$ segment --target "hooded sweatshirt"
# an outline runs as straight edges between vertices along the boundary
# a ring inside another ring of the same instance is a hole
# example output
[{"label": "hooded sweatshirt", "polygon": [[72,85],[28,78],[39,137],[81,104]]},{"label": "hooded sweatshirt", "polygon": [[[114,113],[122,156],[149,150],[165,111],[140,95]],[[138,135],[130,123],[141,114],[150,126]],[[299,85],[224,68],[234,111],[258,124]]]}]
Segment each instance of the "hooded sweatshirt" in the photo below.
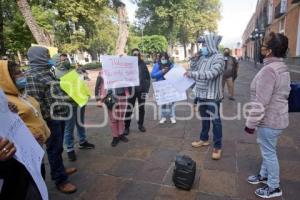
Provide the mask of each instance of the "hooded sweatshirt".
[{"label": "hooded sweatshirt", "polygon": [[27,80],[26,90],[27,94],[35,98],[40,104],[43,117],[45,120],[60,119],[63,117],[67,117],[69,113],[69,106],[74,106],[66,102],[70,98],[61,90],[59,82],[51,71],[51,65],[48,64],[50,57],[48,49],[43,47],[35,46],[29,49],[28,52],[29,65],[30,67],[26,74]]},{"label": "hooded sweatshirt", "polygon": [[36,139],[37,138],[42,138],[44,144],[50,135],[50,132],[42,116],[40,109],[39,103],[33,98],[27,95],[21,94],[15,85],[9,73],[8,66],[8,62],[1,59],[0,64],[0,86],[3,90],[7,97],[8,101],[16,105],[18,109],[18,114],[24,122]]},{"label": "hooded sweatshirt", "polygon": [[194,80],[195,78],[196,84],[195,89],[196,97],[205,100],[215,100],[219,101],[219,100],[223,99],[222,84],[222,77],[225,67],[224,56],[218,51],[218,47],[221,41],[222,37],[215,34],[204,35],[204,40],[206,45],[208,49],[209,55],[205,57],[201,57],[197,63],[197,68],[196,66],[197,71],[189,71],[188,73]]}]

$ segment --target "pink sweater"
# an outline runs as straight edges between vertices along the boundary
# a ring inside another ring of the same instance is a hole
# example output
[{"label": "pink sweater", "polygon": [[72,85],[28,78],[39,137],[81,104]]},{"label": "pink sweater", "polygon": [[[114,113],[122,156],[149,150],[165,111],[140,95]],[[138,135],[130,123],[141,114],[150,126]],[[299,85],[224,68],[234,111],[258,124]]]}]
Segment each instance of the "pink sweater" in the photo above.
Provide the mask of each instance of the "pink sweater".
[{"label": "pink sweater", "polygon": [[264,66],[258,73],[255,77],[251,84],[251,106],[247,120],[246,125],[249,128],[265,127],[275,129],[282,129],[287,128],[289,123],[288,106],[288,99],[290,91],[290,74],[287,67],[281,58],[272,57],[264,60]]}]

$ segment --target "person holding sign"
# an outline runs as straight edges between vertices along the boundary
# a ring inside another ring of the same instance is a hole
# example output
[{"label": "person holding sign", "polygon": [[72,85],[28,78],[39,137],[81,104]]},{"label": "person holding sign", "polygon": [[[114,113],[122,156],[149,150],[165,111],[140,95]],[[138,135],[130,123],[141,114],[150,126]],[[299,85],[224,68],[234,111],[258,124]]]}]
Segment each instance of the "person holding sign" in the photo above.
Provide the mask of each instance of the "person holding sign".
[{"label": "person holding sign", "polygon": [[[40,193],[33,179],[30,174],[27,170],[24,165],[23,165],[12,157],[16,155],[17,149],[14,143],[9,140],[5,138],[0,137],[0,178],[3,182],[0,185],[0,199],[28,199],[41,200],[42,198]],[[18,112],[17,106],[9,101],[8,107],[11,112],[16,113]],[[3,93],[0,87],[0,91],[3,95]],[[3,132],[0,132],[1,136]],[[0,111],[1,113],[1,108]]]},{"label": "person holding sign", "polygon": [[25,74],[21,70],[19,66],[15,63],[10,61],[0,61],[0,73],[2,78],[0,80],[0,86],[3,90],[9,102],[17,106],[18,112],[17,112],[21,118],[25,123],[41,146],[43,144],[44,144],[50,135],[50,131],[48,127],[42,117],[39,104],[35,99],[31,97],[26,94],[25,89],[27,81]]},{"label": "person holding sign", "polygon": [[[7,98],[10,103],[9,105],[15,105],[17,110],[15,110],[19,115],[31,132],[39,144],[41,145],[45,144],[50,135],[50,131],[46,123],[42,117],[39,104],[35,99],[27,95],[25,91],[26,83],[26,78],[25,74],[21,71],[20,67],[14,62],[8,61],[0,61],[0,71],[1,77],[0,82],[0,86],[3,90]],[[42,174],[45,178],[45,168],[43,163],[42,165]]]},{"label": "person holding sign", "polygon": [[[72,104],[72,110],[71,115],[69,119],[65,121],[64,134],[64,142],[67,149],[67,153],[69,161],[76,161],[77,159],[75,152],[74,145],[74,130],[76,125],[77,130],[77,134],[79,139],[79,149],[91,149],[95,148],[95,145],[88,142],[85,129],[82,125],[85,120],[85,105],[80,107],[74,100],[69,100]],[[71,65],[68,59],[67,54],[63,53],[60,56],[60,61],[56,63],[55,70],[55,74],[56,78],[60,79],[60,85],[63,90],[62,84],[65,80],[66,76],[70,76],[72,72],[79,77],[80,81],[84,81],[76,71],[70,72],[71,68]],[[71,85],[77,87],[78,82],[73,83],[73,82],[70,83],[65,85]],[[79,86],[80,94],[84,93]],[[71,76],[72,80],[77,80],[76,77],[72,77]],[[68,97],[72,98],[71,96]],[[72,91],[73,87],[71,90]]]},{"label": "person holding sign", "polygon": [[223,98],[222,85],[222,78],[225,64],[223,55],[218,51],[218,46],[221,41],[222,37],[215,34],[209,34],[200,38],[199,43],[202,43],[202,47],[201,52],[204,57],[197,64],[197,71],[189,71],[185,74],[187,77],[195,79],[196,83],[195,88],[196,96],[200,105],[199,104],[199,109],[202,120],[202,130],[200,135],[200,139],[192,143],[192,146],[196,148],[210,145],[209,144],[209,134],[208,136],[211,120],[213,124],[214,147],[212,159],[218,160],[221,158],[222,138],[222,126],[220,114],[220,104]]},{"label": "person holding sign", "polygon": [[66,169],[64,166],[62,157],[63,149],[63,143],[65,119],[69,114],[69,108],[73,105],[68,102],[69,98],[61,89],[58,81],[50,70],[52,66],[49,63],[50,57],[48,48],[36,46],[29,48],[28,53],[29,64],[30,68],[26,74],[27,79],[26,90],[27,94],[35,98],[40,103],[42,115],[48,126],[51,132],[51,134],[46,144],[47,148],[46,147],[50,167],[52,180],[54,180],[58,190],[64,193],[72,193],[77,190],[76,186],[72,184],[68,181],[68,175],[76,172],[76,168],[70,168]]},{"label": "person holding sign", "polygon": [[130,133],[130,126],[132,113],[135,105],[136,99],[138,100],[139,116],[138,125],[138,129],[142,132],[146,132],[146,130],[144,126],[145,106],[146,96],[149,91],[151,81],[150,79],[150,75],[147,66],[143,60],[142,61],[141,55],[139,49],[133,49],[132,51],[132,55],[138,57],[139,76],[140,84],[139,86],[135,86],[135,87],[130,88],[129,87],[131,96],[128,100],[128,105],[125,118],[125,129],[124,134],[127,135]]},{"label": "person holding sign", "polygon": [[100,72],[97,78],[95,89],[95,96],[97,101],[98,107],[106,107],[108,110],[110,125],[112,132],[113,139],[111,143],[111,147],[116,147],[120,141],[127,143],[129,141],[125,135],[124,132],[125,129],[124,120],[127,104],[127,96],[129,95],[128,88],[105,89],[104,86],[104,80],[102,74],[102,72]]},{"label": "person holding sign", "polygon": [[[151,73],[151,78],[155,79],[156,81],[160,81],[165,80],[164,75],[170,71],[170,69],[172,69],[174,65],[171,62],[169,58],[169,55],[165,52],[160,54],[159,60],[155,65],[154,63],[153,69]],[[175,114],[175,105],[174,103],[170,103],[170,104],[161,105],[160,108],[160,116],[161,118],[159,123],[162,124],[163,124],[167,121],[167,117],[170,117],[171,123],[174,124],[176,123]]]}]

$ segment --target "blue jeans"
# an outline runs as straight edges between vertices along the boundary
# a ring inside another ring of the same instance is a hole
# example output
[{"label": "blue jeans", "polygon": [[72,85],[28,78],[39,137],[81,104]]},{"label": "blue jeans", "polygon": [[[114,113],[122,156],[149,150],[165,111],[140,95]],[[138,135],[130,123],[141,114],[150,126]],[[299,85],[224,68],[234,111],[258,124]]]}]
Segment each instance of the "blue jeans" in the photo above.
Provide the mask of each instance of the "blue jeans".
[{"label": "blue jeans", "polygon": [[47,124],[51,132],[49,139],[47,141],[46,145],[46,149],[48,157],[51,172],[51,176],[52,180],[54,180],[56,185],[58,185],[67,181],[68,177],[68,176],[65,171],[65,167],[64,166],[62,157],[63,149],[64,126],[64,121],[47,120]]},{"label": "blue jeans", "polygon": [[210,128],[210,124],[212,120],[213,126],[213,136],[214,148],[217,149],[221,149],[222,147],[222,126],[220,114],[220,101],[206,100],[199,100],[199,109],[200,115],[202,119],[202,129],[200,135],[200,140],[204,141],[208,141],[209,139],[209,135],[208,135]]},{"label": "blue jeans", "polygon": [[171,103],[169,104],[162,105],[159,107],[160,113],[160,117],[162,118],[166,118],[170,117],[171,118],[175,118],[175,103]]},{"label": "blue jeans", "polygon": [[263,128],[258,128],[257,135],[257,141],[260,147],[261,152],[263,160],[260,172],[261,177],[266,177],[268,178],[267,185],[272,188],[278,188],[279,186],[280,181],[279,176],[279,164],[276,149],[278,139],[282,132],[283,131],[279,129]]},{"label": "blue jeans", "polygon": [[[75,126],[76,124],[78,139],[79,137],[79,144],[86,142],[86,135],[85,128],[79,125],[81,124],[79,123],[84,124],[85,112],[85,107],[79,108],[81,107],[75,107],[74,105],[73,109],[73,113],[71,118],[65,122],[64,137],[65,144],[67,148],[67,152],[75,151],[74,150],[74,132]],[[79,118],[81,119],[78,119],[78,115],[79,113]]]}]

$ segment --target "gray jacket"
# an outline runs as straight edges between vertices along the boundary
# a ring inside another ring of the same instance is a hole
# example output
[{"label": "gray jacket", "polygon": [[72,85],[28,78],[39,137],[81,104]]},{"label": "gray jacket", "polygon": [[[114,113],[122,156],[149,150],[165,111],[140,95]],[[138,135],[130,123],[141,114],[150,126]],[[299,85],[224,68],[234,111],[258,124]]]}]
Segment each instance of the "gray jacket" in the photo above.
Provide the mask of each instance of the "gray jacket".
[{"label": "gray jacket", "polygon": [[273,57],[264,60],[264,66],[258,74],[256,75],[251,84],[251,108],[247,119],[246,126],[253,129],[259,127],[264,127],[276,129],[283,129],[287,127],[289,123],[288,106],[288,99],[290,91],[290,74],[287,67],[282,59]]}]

